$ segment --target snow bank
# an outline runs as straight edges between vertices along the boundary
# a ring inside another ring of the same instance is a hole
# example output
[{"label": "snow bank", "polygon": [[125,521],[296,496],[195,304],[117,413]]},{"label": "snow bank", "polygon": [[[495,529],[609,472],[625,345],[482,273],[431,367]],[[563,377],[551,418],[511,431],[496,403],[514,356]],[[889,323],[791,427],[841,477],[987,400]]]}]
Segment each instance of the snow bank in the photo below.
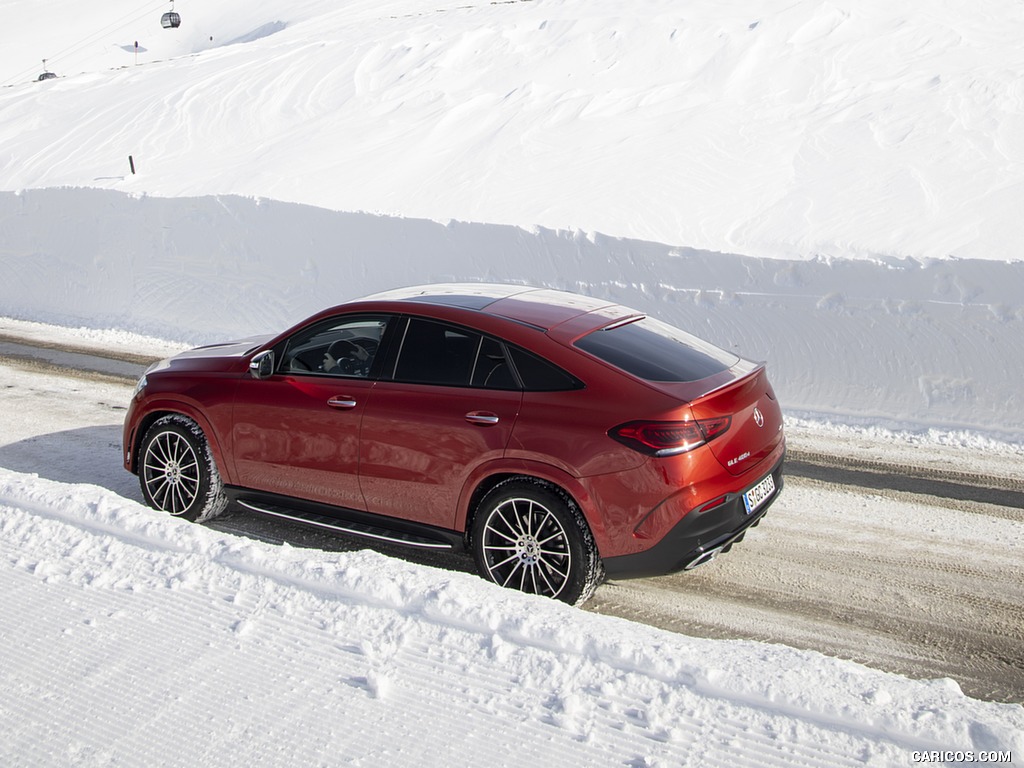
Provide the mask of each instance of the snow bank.
[{"label": "snow bank", "polygon": [[768,359],[774,383],[788,411],[859,424],[974,430],[1006,440],[1024,440],[1024,360],[1019,343],[1024,336],[1024,264],[974,260],[796,261],[754,258],[574,232],[387,217],[236,197],[174,198],[133,197],[114,191],[66,189],[0,193],[0,265],[9,277],[0,286],[0,311],[9,316],[67,325],[126,330],[172,340],[202,343],[280,330],[318,309],[372,292],[401,285],[452,280],[514,282],[544,285],[612,299],[672,322],[750,359]]},{"label": "snow bank", "polygon": [[1019,706],[984,703],[964,697],[952,680],[916,682],[810,652],[756,643],[696,640],[577,610],[489,585],[473,576],[418,567],[368,552],[327,553],[272,546],[164,517],[96,486],[66,485],[0,469],[0,604],[6,617],[0,654],[0,760],[6,764],[214,764],[311,765],[359,762],[416,766],[552,764],[595,765],[805,765],[904,764],[914,751],[1024,751],[1024,714]]}]

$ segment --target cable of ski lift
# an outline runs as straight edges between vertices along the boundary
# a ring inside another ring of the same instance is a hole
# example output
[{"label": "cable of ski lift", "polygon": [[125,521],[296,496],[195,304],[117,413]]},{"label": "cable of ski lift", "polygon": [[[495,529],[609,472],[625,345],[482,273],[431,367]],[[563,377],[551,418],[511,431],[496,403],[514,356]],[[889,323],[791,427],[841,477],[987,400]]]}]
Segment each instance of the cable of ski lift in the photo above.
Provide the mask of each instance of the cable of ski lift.
[{"label": "cable of ski lift", "polygon": [[[167,0],[159,0],[159,2],[148,3],[144,9],[138,12],[126,14],[113,22],[93,33],[73,43],[68,47],[48,57],[47,61],[52,62],[64,58],[94,42],[102,36],[139,20],[149,15],[157,7],[164,4]],[[1,84],[5,86],[14,83],[30,75],[35,71],[34,67],[18,73]]]}]

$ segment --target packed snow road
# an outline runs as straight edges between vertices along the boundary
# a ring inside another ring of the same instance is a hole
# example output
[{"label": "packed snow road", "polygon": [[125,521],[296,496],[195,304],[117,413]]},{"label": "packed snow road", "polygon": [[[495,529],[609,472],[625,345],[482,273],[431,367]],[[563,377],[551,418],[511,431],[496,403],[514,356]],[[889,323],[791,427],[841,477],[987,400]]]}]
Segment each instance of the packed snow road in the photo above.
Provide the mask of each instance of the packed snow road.
[{"label": "packed snow road", "polygon": [[[962,450],[886,444],[798,426],[790,429],[791,464],[786,491],[762,524],[730,553],[692,572],[654,579],[604,584],[585,608],[696,636],[753,639],[819,651],[916,678],[951,677],[971,696],[998,701],[1024,702],[1024,588],[1018,574],[1024,543],[1024,496],[1018,456],[979,454],[966,459]],[[95,357],[89,364],[61,357],[72,350],[31,353],[32,343],[5,338],[0,349],[4,404],[0,434],[0,467],[64,482],[97,484],[131,500],[142,501],[135,478],[124,472],[119,461],[121,416],[129,395],[131,373]],[[219,530],[279,543],[330,550],[363,549],[365,542],[335,537],[231,511],[210,525]],[[377,548],[388,554],[453,570],[473,570],[470,559]],[[107,356],[139,364],[137,354],[106,352]]]},{"label": "packed snow road", "polygon": [[947,676],[956,679],[971,696],[1002,701],[1024,701],[1024,593],[1019,576],[1022,512],[977,504],[945,504],[943,499],[913,501],[899,494],[867,493],[854,488],[789,477],[785,498],[742,547],[705,569],[660,579],[604,585],[592,601],[591,608],[697,636],[749,638],[811,649],[917,678]]}]

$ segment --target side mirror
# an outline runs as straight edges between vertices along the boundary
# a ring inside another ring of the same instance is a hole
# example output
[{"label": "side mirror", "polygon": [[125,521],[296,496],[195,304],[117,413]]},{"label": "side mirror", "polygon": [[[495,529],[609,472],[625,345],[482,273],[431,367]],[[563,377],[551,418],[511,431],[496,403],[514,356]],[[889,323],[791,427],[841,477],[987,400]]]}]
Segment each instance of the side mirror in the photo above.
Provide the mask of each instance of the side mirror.
[{"label": "side mirror", "polygon": [[252,358],[249,367],[252,377],[256,379],[264,379],[273,375],[275,367],[275,356],[273,350],[265,350]]}]

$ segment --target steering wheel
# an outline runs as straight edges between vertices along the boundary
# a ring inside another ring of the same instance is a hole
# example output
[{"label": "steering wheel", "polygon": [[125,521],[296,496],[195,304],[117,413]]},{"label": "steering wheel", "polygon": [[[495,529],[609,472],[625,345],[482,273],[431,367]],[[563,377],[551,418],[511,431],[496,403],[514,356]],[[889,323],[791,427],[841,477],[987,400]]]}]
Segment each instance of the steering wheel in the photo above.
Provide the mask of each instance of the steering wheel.
[{"label": "steering wheel", "polygon": [[335,367],[329,370],[349,375],[357,373],[360,366],[369,357],[368,352],[357,344],[347,339],[340,339],[333,342],[327,350],[327,354],[335,360]]}]

